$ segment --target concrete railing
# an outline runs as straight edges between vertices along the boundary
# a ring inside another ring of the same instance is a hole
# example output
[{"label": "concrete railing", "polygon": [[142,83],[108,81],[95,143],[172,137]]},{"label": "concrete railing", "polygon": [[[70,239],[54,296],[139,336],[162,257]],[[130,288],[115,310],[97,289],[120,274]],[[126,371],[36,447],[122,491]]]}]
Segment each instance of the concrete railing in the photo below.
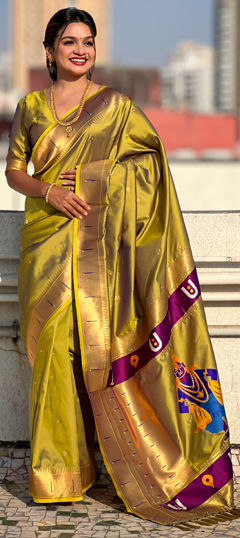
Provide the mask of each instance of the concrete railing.
[{"label": "concrete railing", "polygon": [[[240,218],[240,211],[224,212],[185,212],[184,216],[191,242],[200,280],[210,334],[218,365],[225,403],[230,426],[232,443],[240,444],[240,394],[238,382],[240,378],[239,343],[240,331],[240,244],[239,240]],[[0,441],[28,440],[28,397],[31,369],[27,361],[22,343],[19,338],[19,315],[18,308],[17,275],[19,260],[19,233],[24,213],[18,212],[0,211],[0,220],[2,233],[0,239],[0,366],[1,370],[0,381]]]}]

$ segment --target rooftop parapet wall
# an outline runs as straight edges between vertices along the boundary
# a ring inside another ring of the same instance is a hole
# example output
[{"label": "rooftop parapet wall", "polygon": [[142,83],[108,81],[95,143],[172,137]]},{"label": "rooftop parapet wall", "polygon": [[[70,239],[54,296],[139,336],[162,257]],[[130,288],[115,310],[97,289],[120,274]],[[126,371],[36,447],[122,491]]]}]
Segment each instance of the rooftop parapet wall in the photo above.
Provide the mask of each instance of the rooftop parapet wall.
[{"label": "rooftop parapet wall", "polygon": [[[210,333],[217,360],[226,408],[231,430],[231,443],[240,444],[240,394],[239,390],[240,368],[239,356],[240,318],[240,245],[239,240],[240,218],[240,211],[226,212],[213,211],[209,212],[185,212],[184,216],[198,270]],[[23,212],[0,211],[1,232],[0,241],[0,399],[0,441],[7,441],[28,440],[28,395],[31,370],[26,358],[23,346],[18,336],[19,332],[16,321],[19,320],[17,285],[17,272],[19,261],[19,232],[23,218]]]}]

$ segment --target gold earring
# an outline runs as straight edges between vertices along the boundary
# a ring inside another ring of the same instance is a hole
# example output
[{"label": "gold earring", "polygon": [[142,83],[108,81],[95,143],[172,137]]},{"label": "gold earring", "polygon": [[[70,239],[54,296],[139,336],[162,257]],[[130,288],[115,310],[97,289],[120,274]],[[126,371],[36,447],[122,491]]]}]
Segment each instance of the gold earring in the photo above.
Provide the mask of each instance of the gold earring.
[{"label": "gold earring", "polygon": [[51,68],[54,61],[54,59],[51,55],[47,55],[48,62],[49,66],[49,68]]}]

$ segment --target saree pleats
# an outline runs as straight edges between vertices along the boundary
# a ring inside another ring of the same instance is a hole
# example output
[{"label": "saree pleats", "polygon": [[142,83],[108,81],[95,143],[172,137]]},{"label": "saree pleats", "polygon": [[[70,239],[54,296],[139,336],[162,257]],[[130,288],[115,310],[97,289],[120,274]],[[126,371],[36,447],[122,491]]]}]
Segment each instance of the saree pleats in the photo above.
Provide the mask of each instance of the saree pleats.
[{"label": "saree pleats", "polygon": [[[91,210],[87,218],[69,220],[41,200],[28,198],[26,205],[25,223],[22,229],[22,250],[19,276],[22,334],[33,369],[30,397],[31,471],[30,492],[37,502],[78,499],[94,480],[94,467],[90,452],[92,433],[87,432],[86,414],[90,417],[90,400],[103,457],[118,493],[130,512],[162,524],[175,524],[231,509],[233,505],[232,490],[232,469],[229,451],[229,433],[216,365],[207,329],[198,279],[187,235],[163,147],[155,131],[138,108],[118,92],[106,88],[86,103],[83,115],[75,125],[72,141],[66,140],[63,130],[54,124],[43,134],[33,153],[35,175],[39,180],[58,183],[61,171],[77,166],[76,193],[90,205]],[[80,375],[73,367],[73,353],[81,363],[83,398],[76,392],[76,381]],[[79,340],[73,338],[74,330]]]},{"label": "saree pleats", "polygon": [[45,325],[38,342],[38,352],[35,358],[31,383],[30,400],[30,428],[31,450],[30,492],[36,502],[51,502],[59,500],[80,500],[84,491],[89,488],[94,481],[95,471],[87,447],[82,414],[73,371],[73,356],[69,351],[71,338],[67,338],[68,333],[72,334],[72,300],[68,300]]}]

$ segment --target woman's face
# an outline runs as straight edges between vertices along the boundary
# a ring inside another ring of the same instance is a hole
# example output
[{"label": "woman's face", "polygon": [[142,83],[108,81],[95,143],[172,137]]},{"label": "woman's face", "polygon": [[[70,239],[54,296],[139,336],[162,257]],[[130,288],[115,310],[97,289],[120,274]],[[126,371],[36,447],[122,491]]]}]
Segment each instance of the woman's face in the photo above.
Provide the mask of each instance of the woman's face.
[{"label": "woman's face", "polygon": [[89,27],[85,24],[80,22],[75,22],[68,25],[62,34],[56,39],[52,53],[56,62],[57,68],[57,76],[59,80],[62,76],[74,79],[87,74],[90,68],[92,68],[95,62],[96,55],[94,38]]}]

